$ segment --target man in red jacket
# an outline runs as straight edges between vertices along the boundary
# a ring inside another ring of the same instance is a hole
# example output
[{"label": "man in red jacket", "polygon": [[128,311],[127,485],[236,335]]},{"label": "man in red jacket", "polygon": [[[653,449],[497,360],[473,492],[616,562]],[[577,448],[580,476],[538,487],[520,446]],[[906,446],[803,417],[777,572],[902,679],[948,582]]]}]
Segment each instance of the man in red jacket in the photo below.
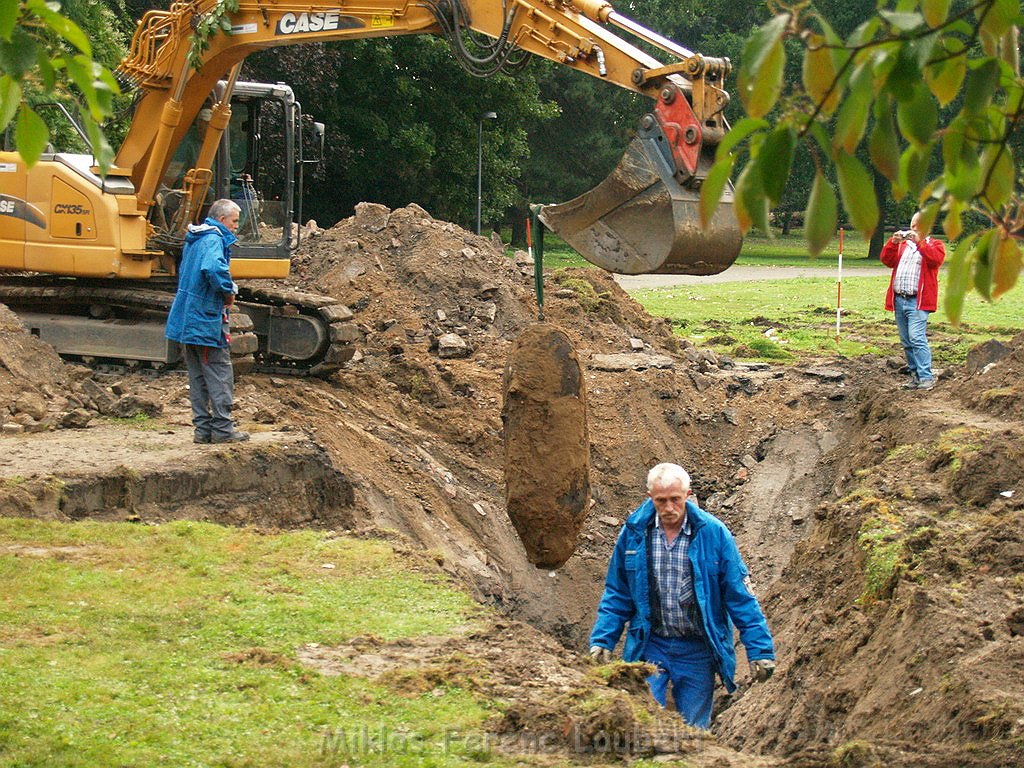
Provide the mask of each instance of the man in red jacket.
[{"label": "man in red jacket", "polygon": [[938,270],[946,257],[943,243],[928,236],[922,231],[919,212],[914,214],[909,230],[897,232],[883,247],[880,258],[883,263],[893,269],[885,303],[886,310],[895,312],[896,324],[911,376],[903,388],[928,390],[934,387],[935,379],[931,366],[932,358],[926,332],[929,313],[936,310],[938,293]]}]

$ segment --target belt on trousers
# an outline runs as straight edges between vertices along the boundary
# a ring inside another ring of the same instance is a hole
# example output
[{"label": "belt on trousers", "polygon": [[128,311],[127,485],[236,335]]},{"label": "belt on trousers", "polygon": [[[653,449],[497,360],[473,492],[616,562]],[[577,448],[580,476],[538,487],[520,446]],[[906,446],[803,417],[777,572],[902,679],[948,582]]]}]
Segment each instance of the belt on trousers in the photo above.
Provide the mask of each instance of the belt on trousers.
[{"label": "belt on trousers", "polygon": [[916,293],[911,294],[896,292],[896,295],[906,298],[912,298],[916,297]]}]

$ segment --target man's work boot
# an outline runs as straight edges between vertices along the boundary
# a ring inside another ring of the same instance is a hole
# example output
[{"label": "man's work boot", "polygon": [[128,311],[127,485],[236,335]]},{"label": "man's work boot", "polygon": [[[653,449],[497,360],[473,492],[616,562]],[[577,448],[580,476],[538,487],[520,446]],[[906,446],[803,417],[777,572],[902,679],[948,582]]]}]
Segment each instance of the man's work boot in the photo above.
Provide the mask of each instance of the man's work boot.
[{"label": "man's work boot", "polygon": [[215,444],[244,442],[250,440],[250,435],[248,432],[240,431],[234,431],[226,435],[213,435],[210,440],[210,442]]},{"label": "man's work boot", "polygon": [[935,384],[935,379],[927,379],[920,381],[916,388],[919,390],[930,390],[934,388]]},{"label": "man's work boot", "polygon": [[199,444],[207,444],[211,443],[211,434],[205,434],[195,433],[193,440],[194,443]]}]

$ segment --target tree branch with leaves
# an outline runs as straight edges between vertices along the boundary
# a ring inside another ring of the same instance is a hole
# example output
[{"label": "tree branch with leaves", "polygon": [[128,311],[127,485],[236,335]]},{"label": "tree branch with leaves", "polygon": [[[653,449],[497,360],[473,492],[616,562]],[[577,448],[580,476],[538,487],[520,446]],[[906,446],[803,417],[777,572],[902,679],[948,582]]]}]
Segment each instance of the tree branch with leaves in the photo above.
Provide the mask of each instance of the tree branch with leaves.
[{"label": "tree branch with leaves", "polygon": [[[927,230],[939,223],[949,240],[960,240],[951,258],[945,310],[953,323],[960,320],[965,294],[972,288],[987,300],[995,299],[1015,285],[1022,265],[1020,241],[1024,233],[1024,200],[1013,154],[1023,151],[1024,82],[1019,71],[1018,26],[1022,19],[1018,0],[976,0],[968,5],[945,0],[880,0],[877,12],[842,39],[807,0],[768,2],[774,16],[747,39],[738,76],[738,91],[747,116],[739,120],[721,144],[701,195],[701,216],[709,222],[738,158],[748,158],[735,184],[735,210],[744,233],[754,226],[768,232],[768,211],[781,201],[798,146],[804,146],[816,166],[805,214],[805,234],[811,255],[818,255],[836,234],[840,201],[852,225],[868,239],[879,224],[879,212],[868,163],[889,180],[897,201],[909,195],[917,203]],[[800,83],[783,83],[788,41],[795,41],[803,61]],[[942,170],[929,174],[929,159],[941,152]],[[838,181],[839,197],[829,179],[832,168]]]},{"label": "tree branch with leaves", "polygon": [[113,152],[99,124],[112,113],[114,96],[121,92],[110,69],[94,60],[92,43],[79,25],[61,13],[59,4],[45,0],[0,0],[0,131],[4,130],[14,121],[17,151],[30,167],[37,162],[50,140],[50,129],[34,107],[41,100],[72,100],[79,106],[79,118],[99,167],[105,172],[113,158]]}]

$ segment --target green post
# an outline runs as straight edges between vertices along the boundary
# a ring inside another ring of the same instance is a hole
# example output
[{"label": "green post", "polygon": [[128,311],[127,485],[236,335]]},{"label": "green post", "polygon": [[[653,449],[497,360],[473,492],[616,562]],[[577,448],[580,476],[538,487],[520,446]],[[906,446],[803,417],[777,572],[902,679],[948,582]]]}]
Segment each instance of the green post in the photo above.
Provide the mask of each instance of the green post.
[{"label": "green post", "polygon": [[544,321],[543,307],[544,303],[543,288],[543,256],[544,226],[539,217],[542,205],[530,205],[531,217],[531,226],[534,242],[533,252],[535,276],[535,288],[538,306],[538,320]]}]

